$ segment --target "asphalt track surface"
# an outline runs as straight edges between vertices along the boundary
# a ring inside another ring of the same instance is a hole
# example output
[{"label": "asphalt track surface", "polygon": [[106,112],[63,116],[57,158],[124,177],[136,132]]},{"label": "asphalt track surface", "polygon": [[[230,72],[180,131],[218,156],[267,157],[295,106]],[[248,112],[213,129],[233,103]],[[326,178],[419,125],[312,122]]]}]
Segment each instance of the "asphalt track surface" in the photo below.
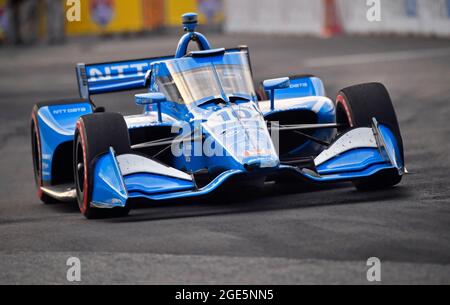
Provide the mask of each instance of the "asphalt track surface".
[{"label": "asphalt track surface", "polygon": [[[77,62],[94,62],[162,55],[174,53],[178,36],[139,37],[122,39],[72,41],[62,46],[30,48],[0,48],[0,284],[31,283],[66,283],[66,259],[72,256],[80,257],[82,264],[82,283],[219,284],[302,284],[366,283],[366,262],[369,257],[379,257],[382,263],[382,283],[450,283],[450,123],[450,40],[400,37],[343,37],[326,40],[311,38],[234,35],[211,35],[210,39],[215,47],[232,47],[247,43],[251,51],[254,73],[257,80],[300,73],[313,73],[323,79],[329,96],[334,97],[339,89],[348,85],[371,81],[384,82],[390,91],[398,114],[404,140],[407,166],[412,174],[405,177],[400,186],[383,192],[358,193],[349,183],[329,188],[307,189],[296,186],[269,185],[262,189],[230,191],[205,201],[153,206],[133,210],[128,218],[119,219],[87,220],[78,213],[76,205],[66,204],[42,205],[37,198],[33,181],[28,124],[32,105],[40,100],[77,97],[74,67]],[[138,112],[131,94],[121,93],[99,97],[96,102],[113,111]]]}]

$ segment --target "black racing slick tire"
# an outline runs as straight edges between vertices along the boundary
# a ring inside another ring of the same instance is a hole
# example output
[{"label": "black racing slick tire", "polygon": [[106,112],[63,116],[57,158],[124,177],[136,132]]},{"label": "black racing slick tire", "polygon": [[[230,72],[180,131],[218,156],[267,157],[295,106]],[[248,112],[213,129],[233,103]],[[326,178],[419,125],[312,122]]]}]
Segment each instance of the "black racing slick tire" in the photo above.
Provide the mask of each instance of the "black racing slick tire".
[{"label": "black racing slick tire", "polygon": [[[338,95],[336,101],[336,121],[339,126],[339,132],[349,128],[366,127],[372,126],[372,119],[375,118],[379,123],[387,126],[393,132],[399,147],[402,160],[404,155],[403,148],[403,143],[397,118],[389,93],[383,84],[379,83],[366,83],[348,87],[341,90]],[[389,188],[397,184],[401,181],[402,177],[396,170],[384,171],[367,178],[352,182],[358,190],[372,190]]]},{"label": "black racing slick tire", "polygon": [[96,158],[105,153],[112,147],[117,155],[127,153],[131,151],[128,129],[123,116],[117,113],[96,113],[83,116],[78,120],[76,127],[74,146],[74,174],[77,196],[77,201],[81,212],[87,219],[101,218],[113,216],[126,216],[129,212],[129,207],[109,209],[100,209],[91,206],[91,202],[93,187],[93,177],[92,175]]}]

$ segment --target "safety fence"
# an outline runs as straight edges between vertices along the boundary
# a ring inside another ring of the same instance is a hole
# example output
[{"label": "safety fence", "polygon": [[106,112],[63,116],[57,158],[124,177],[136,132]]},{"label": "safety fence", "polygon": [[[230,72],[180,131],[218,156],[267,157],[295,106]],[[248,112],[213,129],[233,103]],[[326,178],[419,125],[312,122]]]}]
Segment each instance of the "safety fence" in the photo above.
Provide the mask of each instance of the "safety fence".
[{"label": "safety fence", "polygon": [[229,32],[271,33],[306,34],[318,35],[322,33],[322,20],[324,20],[322,4],[322,1],[298,0],[280,0],[276,1],[270,0],[225,0],[225,13],[226,17],[225,24],[225,30]]},{"label": "safety fence", "polygon": [[297,34],[303,35],[328,36],[344,32],[350,34],[399,34],[428,35],[450,37],[450,0],[317,0],[313,1],[301,0],[279,0],[275,1],[267,0],[225,0],[225,30],[230,32]]}]

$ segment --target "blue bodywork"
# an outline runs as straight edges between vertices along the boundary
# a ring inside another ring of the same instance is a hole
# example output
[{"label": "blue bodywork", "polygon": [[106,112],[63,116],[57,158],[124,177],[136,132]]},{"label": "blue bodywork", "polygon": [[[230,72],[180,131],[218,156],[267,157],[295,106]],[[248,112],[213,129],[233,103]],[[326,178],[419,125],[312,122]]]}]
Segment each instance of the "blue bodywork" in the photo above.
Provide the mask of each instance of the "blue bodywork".
[{"label": "blue bodywork", "polygon": [[39,128],[41,143],[42,175],[43,185],[52,185],[52,176],[54,160],[59,148],[65,144],[72,143],[74,139],[74,134],[77,120],[83,115],[89,114],[93,112],[92,103],[84,102],[80,99],[80,103],[74,103],[66,105],[55,105],[42,107],[38,110],[37,117]]},{"label": "blue bodywork", "polygon": [[[80,95],[80,103],[42,107],[38,111],[44,184],[52,185],[52,175],[55,155],[61,145],[73,142],[76,123],[81,116],[92,113],[95,107],[89,102],[93,95],[112,92],[145,88],[145,76],[149,77],[149,93],[165,93],[166,101],[159,95],[137,95],[137,103],[144,106],[143,114],[125,117],[129,131],[145,128],[174,128],[176,137],[190,136],[189,130],[201,140],[180,148],[185,154],[174,155],[168,166],[177,171],[172,175],[167,175],[162,171],[152,171],[152,164],[143,165],[141,170],[133,170],[124,174],[119,159],[135,162],[132,156],[117,156],[113,149],[97,158],[95,164],[91,205],[100,208],[124,207],[130,199],[141,198],[152,200],[163,200],[196,197],[211,194],[232,177],[244,180],[274,175],[283,172],[292,172],[301,179],[317,183],[361,179],[386,170],[396,170],[401,174],[404,169],[404,163],[395,137],[388,127],[374,122],[372,129],[377,142],[376,146],[365,145],[346,150],[317,165],[315,171],[306,170],[300,166],[285,164],[282,157],[317,156],[325,151],[323,145],[309,139],[281,155],[275,148],[265,121],[277,116],[292,113],[309,112],[315,119],[314,124],[336,124],[336,110],[333,102],[325,96],[324,86],[319,78],[311,76],[296,76],[276,81],[265,82],[267,101],[260,101],[252,90],[247,90],[228,92],[223,82],[231,77],[247,77],[247,71],[233,69],[250,66],[248,49],[244,47],[233,49],[212,49],[205,37],[195,31],[195,26],[188,25],[186,29],[187,33],[181,38],[174,56],[96,64],[78,64],[76,69]],[[180,93],[183,103],[168,95],[166,84],[181,82],[185,79],[172,79],[196,71],[212,71],[210,81],[219,83],[217,92],[199,98],[188,89]],[[310,136],[327,141],[335,140],[335,129],[319,128],[311,132]],[[198,187],[194,174],[205,170],[212,178],[204,185]],[[189,43],[194,40],[198,45],[199,51],[187,53]],[[232,141],[237,134],[248,140],[242,145]],[[197,149],[202,150],[209,141],[210,146],[202,155],[193,154]],[[266,146],[253,145],[253,139],[262,139]],[[203,131],[196,135],[196,129],[199,125]],[[216,153],[208,155],[208,149]],[[214,80],[214,76],[223,78]]]}]

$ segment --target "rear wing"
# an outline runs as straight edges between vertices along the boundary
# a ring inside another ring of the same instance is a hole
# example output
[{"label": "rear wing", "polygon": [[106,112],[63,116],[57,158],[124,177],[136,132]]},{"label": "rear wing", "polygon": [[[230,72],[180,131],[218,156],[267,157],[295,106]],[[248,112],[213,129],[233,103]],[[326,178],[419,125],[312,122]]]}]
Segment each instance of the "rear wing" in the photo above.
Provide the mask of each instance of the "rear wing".
[{"label": "rear wing", "polygon": [[174,58],[174,56],[168,56],[164,57],[160,57],[143,59],[109,62],[105,63],[90,64],[78,63],[76,69],[77,77],[80,96],[84,99],[89,99],[90,95],[100,94],[128,90],[139,89],[144,88],[144,76],[154,62],[166,60]]},{"label": "rear wing", "polygon": [[[165,56],[163,57],[158,57],[142,59],[119,61],[102,63],[90,64],[79,63],[76,67],[76,71],[80,96],[84,99],[89,99],[91,95],[101,94],[129,90],[144,89],[144,77],[146,73],[150,68],[152,63],[171,59],[175,56]],[[249,51],[245,45],[234,49],[227,49],[226,52],[236,52],[245,50]]]}]

